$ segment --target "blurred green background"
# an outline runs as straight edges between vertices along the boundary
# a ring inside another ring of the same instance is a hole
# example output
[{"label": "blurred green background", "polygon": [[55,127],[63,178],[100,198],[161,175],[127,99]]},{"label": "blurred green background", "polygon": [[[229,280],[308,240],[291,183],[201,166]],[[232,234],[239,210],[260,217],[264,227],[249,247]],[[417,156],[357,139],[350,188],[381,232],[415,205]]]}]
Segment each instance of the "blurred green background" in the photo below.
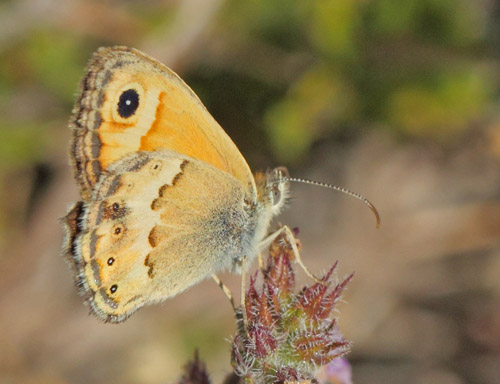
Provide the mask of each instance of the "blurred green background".
[{"label": "blurred green background", "polygon": [[[217,383],[229,370],[229,339],[234,329],[230,307],[216,286],[207,282],[162,305],[142,310],[123,325],[104,325],[87,315],[59,253],[62,232],[56,220],[77,196],[66,156],[70,134],[67,125],[78,84],[88,58],[98,46],[126,45],[138,48],[162,61],[181,75],[237,144],[254,170],[286,164],[294,175],[339,184],[365,194],[381,212],[384,226],[377,232],[369,211],[356,201],[307,186],[294,186],[291,206],[279,221],[301,228],[305,259],[312,269],[325,269],[337,258],[344,274],[357,271],[340,312],[340,327],[354,344],[351,358],[355,383],[498,383],[500,379],[500,122],[499,103],[500,3],[490,0],[193,0],[180,1],[0,0],[0,308],[0,383],[85,383],[89,382],[154,383],[173,382],[196,346]],[[225,276],[225,281],[238,292],[238,277]]]}]

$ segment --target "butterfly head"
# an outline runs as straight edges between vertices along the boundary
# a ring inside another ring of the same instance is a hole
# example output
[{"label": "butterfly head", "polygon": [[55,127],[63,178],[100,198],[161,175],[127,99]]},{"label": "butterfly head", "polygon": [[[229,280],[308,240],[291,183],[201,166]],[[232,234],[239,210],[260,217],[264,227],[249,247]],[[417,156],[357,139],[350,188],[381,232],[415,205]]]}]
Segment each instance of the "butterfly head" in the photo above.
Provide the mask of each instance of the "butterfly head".
[{"label": "butterfly head", "polygon": [[277,167],[265,173],[262,178],[257,178],[257,181],[259,189],[259,194],[265,205],[271,209],[273,216],[281,212],[281,211],[287,203],[289,199],[289,184],[288,180],[289,174],[287,168],[283,167]]}]

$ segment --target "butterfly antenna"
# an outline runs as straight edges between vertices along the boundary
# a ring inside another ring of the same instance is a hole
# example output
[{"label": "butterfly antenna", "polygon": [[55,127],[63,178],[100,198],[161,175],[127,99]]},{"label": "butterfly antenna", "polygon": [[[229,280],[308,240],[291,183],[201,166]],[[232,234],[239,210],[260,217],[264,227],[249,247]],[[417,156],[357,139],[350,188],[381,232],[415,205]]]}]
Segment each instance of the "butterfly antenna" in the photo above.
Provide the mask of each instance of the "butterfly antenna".
[{"label": "butterfly antenna", "polygon": [[310,180],[305,179],[288,177],[284,177],[284,181],[296,182],[308,184],[318,186],[335,190],[346,194],[360,200],[369,207],[375,216],[376,220],[376,228],[380,228],[381,222],[380,215],[375,207],[368,199],[361,195],[353,192],[347,189],[333,185],[321,182]]}]

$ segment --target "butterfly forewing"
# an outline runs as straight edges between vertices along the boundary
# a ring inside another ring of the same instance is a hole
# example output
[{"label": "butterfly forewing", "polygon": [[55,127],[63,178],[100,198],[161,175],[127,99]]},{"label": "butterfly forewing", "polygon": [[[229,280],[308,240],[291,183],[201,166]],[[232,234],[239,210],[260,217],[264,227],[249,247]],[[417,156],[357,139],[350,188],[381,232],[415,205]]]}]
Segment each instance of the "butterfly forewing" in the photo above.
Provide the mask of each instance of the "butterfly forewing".
[{"label": "butterfly forewing", "polygon": [[136,50],[124,47],[100,48],[92,57],[89,63],[86,76],[82,80],[82,92],[75,105],[70,125],[73,131],[72,155],[76,177],[80,184],[83,198],[89,197],[102,172],[115,162],[128,154],[143,150],[150,151],[161,149],[170,149],[190,157],[204,161],[223,171],[227,172],[240,181],[251,193],[255,193],[255,184],[250,170],[245,160],[231,140],[209,113],[195,94],[176,74],[159,62]]}]

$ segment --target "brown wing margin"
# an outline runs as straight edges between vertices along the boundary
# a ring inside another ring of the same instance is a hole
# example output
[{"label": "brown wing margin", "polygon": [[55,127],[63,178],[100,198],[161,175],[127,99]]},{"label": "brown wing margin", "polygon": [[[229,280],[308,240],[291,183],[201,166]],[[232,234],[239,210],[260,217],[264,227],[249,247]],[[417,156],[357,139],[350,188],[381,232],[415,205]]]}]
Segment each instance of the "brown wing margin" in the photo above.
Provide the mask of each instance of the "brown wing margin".
[{"label": "brown wing margin", "polygon": [[[70,147],[70,157],[75,177],[80,186],[82,198],[85,202],[89,199],[93,186],[97,181],[102,170],[100,163],[97,159],[100,151],[101,142],[97,131],[102,122],[102,117],[99,109],[104,100],[104,89],[111,77],[113,66],[119,62],[117,55],[102,54],[105,49],[101,48],[92,55],[87,66],[86,74],[81,80],[79,89],[80,93],[74,105],[69,125],[73,135]],[[114,56],[114,60],[110,60]]]}]

